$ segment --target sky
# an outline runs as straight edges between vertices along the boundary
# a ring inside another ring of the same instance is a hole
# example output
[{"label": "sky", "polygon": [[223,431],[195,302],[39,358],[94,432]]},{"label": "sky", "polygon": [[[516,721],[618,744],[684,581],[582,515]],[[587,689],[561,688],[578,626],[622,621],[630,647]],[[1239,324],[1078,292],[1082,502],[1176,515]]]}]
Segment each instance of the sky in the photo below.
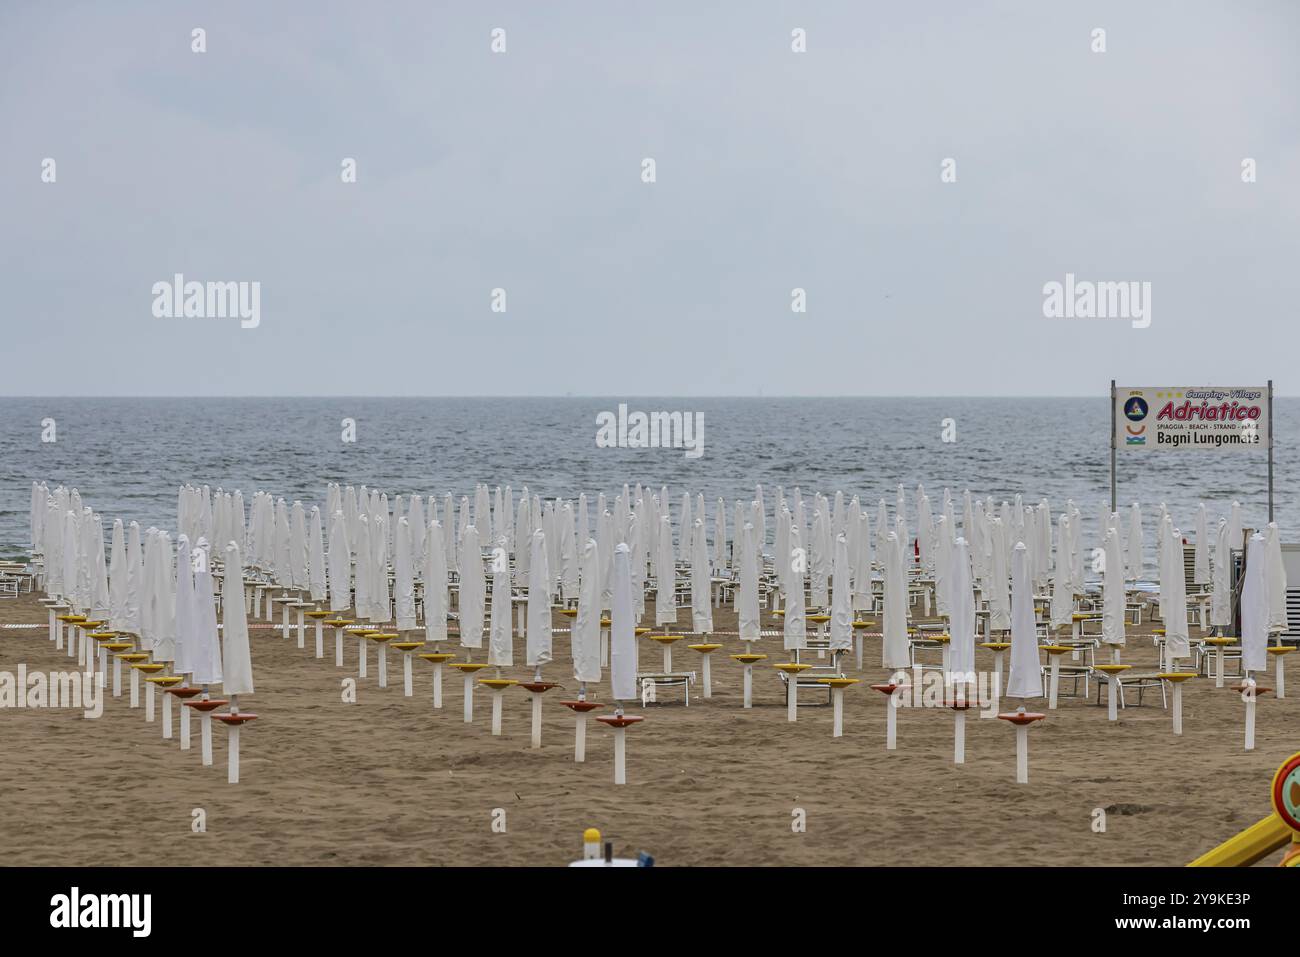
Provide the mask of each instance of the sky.
[{"label": "sky", "polygon": [[[1112,377],[1124,384],[1255,384],[1272,377],[1280,395],[1300,395],[1283,371],[1300,351],[1300,113],[1300,4],[1293,2],[794,2],[667,0],[650,4],[591,2],[2,2],[0,12],[0,395],[1104,395]],[[1150,283],[1148,322],[1044,315],[1044,286],[1076,280]],[[156,316],[155,284],[186,281],[260,284],[257,326],[236,319]],[[356,182],[343,182],[344,160],[356,161]]]}]

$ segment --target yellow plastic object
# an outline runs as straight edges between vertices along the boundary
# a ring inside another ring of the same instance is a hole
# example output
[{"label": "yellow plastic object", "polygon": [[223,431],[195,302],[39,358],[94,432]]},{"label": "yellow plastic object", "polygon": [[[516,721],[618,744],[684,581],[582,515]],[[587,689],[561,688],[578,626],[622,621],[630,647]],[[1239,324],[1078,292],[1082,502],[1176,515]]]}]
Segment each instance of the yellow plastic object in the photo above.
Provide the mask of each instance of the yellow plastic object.
[{"label": "yellow plastic object", "polygon": [[813,615],[808,615],[806,618],[807,621],[817,623],[823,623],[831,620],[831,616],[824,614],[815,614]]},{"label": "yellow plastic object", "polygon": [[493,678],[479,679],[479,683],[496,691],[518,684],[519,683],[516,679]]},{"label": "yellow plastic object", "polygon": [[151,675],[144,680],[165,687],[169,687],[179,683],[183,680],[182,676],[176,675]]},{"label": "yellow plastic object", "polygon": [[1158,679],[1166,680],[1177,683],[1197,677],[1197,674],[1193,672],[1168,672],[1156,674]]},{"label": "yellow plastic object", "polygon": [[1215,646],[1226,646],[1237,642],[1238,638],[1234,636],[1215,636],[1202,639],[1203,643]]},{"label": "yellow plastic object", "polygon": [[650,633],[653,630],[649,627],[645,626],[636,627],[634,631],[635,635],[640,636]]},{"label": "yellow plastic object", "polygon": [[305,613],[306,617],[314,619],[322,619],[327,618],[332,612],[321,610],[314,610]]},{"label": "yellow plastic object", "polygon": [[856,630],[862,630],[876,625],[876,622],[873,621],[857,620],[852,621],[852,628]]},{"label": "yellow plastic object", "polygon": [[994,651],[1003,651],[1008,649],[1012,646],[1010,642],[986,642],[980,643],[979,647]]},{"label": "yellow plastic object", "polygon": [[100,646],[108,651],[117,652],[127,651],[133,647],[132,642],[106,642]]},{"label": "yellow plastic object", "polygon": [[1266,650],[1269,654],[1278,655],[1278,656],[1287,654],[1296,650],[1293,646],[1282,646],[1274,645],[1272,646],[1268,646]]},{"label": "yellow plastic object", "polygon": [[391,647],[404,651],[410,651],[423,646],[423,642],[393,642]]},{"label": "yellow plastic object", "polygon": [[650,635],[651,639],[660,643],[667,645],[682,639],[683,635]]},{"label": "yellow plastic object", "polygon": [[601,840],[601,832],[595,828],[587,828],[583,834],[583,839],[584,843],[593,844],[598,844]]},{"label": "yellow plastic object", "polygon": [[428,653],[422,653],[417,656],[434,663],[450,661],[454,657],[454,653],[440,652],[432,652]]},{"label": "yellow plastic object", "polygon": [[486,663],[472,662],[450,662],[449,667],[459,670],[468,674],[482,669],[488,666]]},{"label": "yellow plastic object", "polygon": [[766,659],[768,655],[764,654],[745,653],[747,654],[732,654],[730,657],[739,662],[745,664],[752,664]]},{"label": "yellow plastic object", "polygon": [[373,632],[367,636],[372,640],[379,642],[386,642],[398,637],[397,633]]},{"label": "yellow plastic object", "polygon": [[1069,647],[1056,645],[1045,645],[1040,646],[1040,650],[1044,651],[1050,655],[1057,655],[1069,652],[1073,649]]},{"label": "yellow plastic object", "polygon": [[149,657],[148,653],[138,652],[119,652],[116,657],[125,662],[130,663],[147,661]]},{"label": "yellow plastic object", "polygon": [[843,688],[853,684],[859,683],[860,679],[845,677],[828,677],[818,679],[819,683],[825,684],[835,688]]},{"label": "yellow plastic object", "polygon": [[1099,664],[1094,666],[1095,670],[1101,671],[1109,675],[1117,675],[1126,670],[1130,669],[1133,665],[1125,664],[1119,664],[1110,663],[1106,664]]},{"label": "yellow plastic object", "polygon": [[130,665],[135,669],[150,675],[155,674],[160,671],[166,666],[162,663],[152,662],[137,662]]},{"label": "yellow plastic object", "polygon": [[777,663],[772,666],[776,669],[788,673],[796,674],[812,667],[812,665],[806,663],[788,662]]},{"label": "yellow plastic object", "polygon": [[689,649],[694,650],[703,654],[708,654],[721,648],[723,646],[718,643],[709,643],[692,644],[687,646]]},{"label": "yellow plastic object", "polygon": [[1295,832],[1275,812],[1234,836],[1192,862],[1187,866],[1198,867],[1232,867],[1249,866],[1288,843]]}]

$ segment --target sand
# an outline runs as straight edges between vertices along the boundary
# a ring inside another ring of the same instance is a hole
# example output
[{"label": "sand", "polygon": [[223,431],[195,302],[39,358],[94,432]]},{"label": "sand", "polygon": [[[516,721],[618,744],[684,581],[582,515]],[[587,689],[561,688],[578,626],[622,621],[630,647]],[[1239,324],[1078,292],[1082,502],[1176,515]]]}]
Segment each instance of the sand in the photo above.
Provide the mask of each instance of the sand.
[{"label": "sand", "polygon": [[[1030,784],[1014,781],[1014,731],[1005,721],[969,719],[966,765],[952,764],[952,712],[933,709],[900,710],[898,751],[885,751],[885,698],[866,686],[882,679],[878,637],[868,638],[863,682],[846,690],[844,738],[832,739],[829,707],[806,705],[789,725],[780,684],[770,667],[755,668],[755,708],[741,708],[741,668],[724,655],[742,650],[734,636],[714,658],[714,698],[681,706],[679,689],[661,691],[661,704],[629,709],[647,719],[629,732],[628,786],[612,786],[612,732],[592,723],[585,765],[573,762],[573,716],[557,702],[577,691],[567,667],[568,634],[555,635],[556,658],[546,676],[567,686],[546,696],[542,750],[529,749],[529,696],[517,689],[506,693],[505,736],[489,735],[489,694],[478,692],[474,724],[462,723],[460,678],[449,674],[442,711],[432,709],[430,666],[417,660],[415,695],[403,697],[399,653],[389,651],[389,688],[378,689],[374,661],[353,705],[342,703],[341,680],[356,673],[355,642],[345,644],[345,669],[335,669],[327,630],[326,659],[315,660],[310,624],[305,651],[264,627],[251,632],[257,693],[242,703],[261,717],[242,736],[242,783],[226,783],[226,731],[216,727],[214,766],[201,766],[196,725],[193,751],[183,752],[124,697],[107,700],[102,718],[87,721],[78,710],[0,710],[0,755],[5,791],[0,837],[7,863],[39,865],[197,864],[216,865],[560,865],[580,856],[582,829],[597,826],[623,856],[644,850],[664,865],[1181,865],[1270,812],[1267,789],[1276,766],[1300,747],[1300,701],[1260,699],[1256,751],[1244,752],[1241,698],[1200,678],[1185,685],[1185,734],[1176,739],[1157,692],[1110,724],[1103,706],[1070,698],[1030,731]],[[0,622],[39,622],[38,629],[0,629],[0,670],[67,670],[71,660],[48,641],[45,612],[32,595],[0,600]],[[1156,670],[1151,640],[1132,637],[1124,658],[1142,670]],[[676,646],[675,667],[697,668],[698,654]],[[735,630],[735,614],[725,608],[714,616],[719,630]],[[660,647],[642,647],[642,667],[658,668]],[[761,648],[778,661],[780,639],[771,638]],[[206,831],[193,831],[195,809],[204,811]],[[1095,832],[1096,808],[1105,811],[1105,833]]]}]

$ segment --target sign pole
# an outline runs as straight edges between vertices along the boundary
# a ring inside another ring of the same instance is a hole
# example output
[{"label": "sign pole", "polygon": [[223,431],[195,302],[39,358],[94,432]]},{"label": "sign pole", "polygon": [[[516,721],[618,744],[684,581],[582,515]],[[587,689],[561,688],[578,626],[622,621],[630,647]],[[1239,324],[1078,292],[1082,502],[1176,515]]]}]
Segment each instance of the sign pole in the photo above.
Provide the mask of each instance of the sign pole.
[{"label": "sign pole", "polygon": [[1270,524],[1274,519],[1274,461],[1273,438],[1273,381],[1268,379],[1268,454],[1268,517]]},{"label": "sign pole", "polygon": [[[1116,478],[1116,413],[1115,409],[1116,395],[1116,381],[1112,379],[1110,385],[1110,417],[1111,421],[1110,430],[1110,465],[1111,469],[1110,498],[1110,512],[1115,513],[1117,505]],[[1271,409],[1270,410],[1270,517],[1271,513]]]}]

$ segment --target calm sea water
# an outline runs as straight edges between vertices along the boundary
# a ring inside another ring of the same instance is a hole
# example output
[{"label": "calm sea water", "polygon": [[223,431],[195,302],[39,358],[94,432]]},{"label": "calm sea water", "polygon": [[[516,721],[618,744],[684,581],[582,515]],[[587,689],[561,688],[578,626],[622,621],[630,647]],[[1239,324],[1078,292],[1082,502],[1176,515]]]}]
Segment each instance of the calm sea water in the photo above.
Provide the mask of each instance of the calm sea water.
[{"label": "calm sea water", "polygon": [[[1071,497],[1082,510],[1091,536],[1099,505],[1109,499],[1109,408],[1107,398],[763,398],[581,398],[365,399],[300,398],[146,399],[0,399],[0,550],[26,543],[31,480],[77,486],[86,502],[106,516],[174,529],[177,486],[187,482],[244,490],[246,502],[257,488],[322,505],[327,481],[369,485],[394,494],[472,494],[474,482],[528,487],[544,497],[617,492],[624,482],[667,487],[677,503],[683,490],[704,493],[708,501],[752,496],[754,483],[763,483],[769,507],[777,485],[833,494],[838,488],[872,503],[883,496],[892,506],[899,481],[908,489],[909,513],[918,481],[936,502],[945,486],[1001,500],[1021,491],[1031,501],[1046,497],[1055,512]],[[1213,521],[1237,498],[1247,526],[1266,522],[1267,454],[1262,450],[1119,452],[1119,502],[1167,503],[1184,531],[1191,532],[1196,504],[1205,500]],[[704,454],[694,460],[673,449],[598,448],[595,442],[597,413],[616,410],[620,401],[633,410],[677,410],[703,413]],[[1300,399],[1275,402],[1276,516],[1286,540],[1294,540],[1300,521],[1294,482],[1300,455],[1288,440],[1300,420]],[[356,443],[341,441],[343,418],[356,420]],[[42,443],[42,419],[55,419],[57,441]],[[941,421],[955,419],[956,442],[941,442]]]}]

